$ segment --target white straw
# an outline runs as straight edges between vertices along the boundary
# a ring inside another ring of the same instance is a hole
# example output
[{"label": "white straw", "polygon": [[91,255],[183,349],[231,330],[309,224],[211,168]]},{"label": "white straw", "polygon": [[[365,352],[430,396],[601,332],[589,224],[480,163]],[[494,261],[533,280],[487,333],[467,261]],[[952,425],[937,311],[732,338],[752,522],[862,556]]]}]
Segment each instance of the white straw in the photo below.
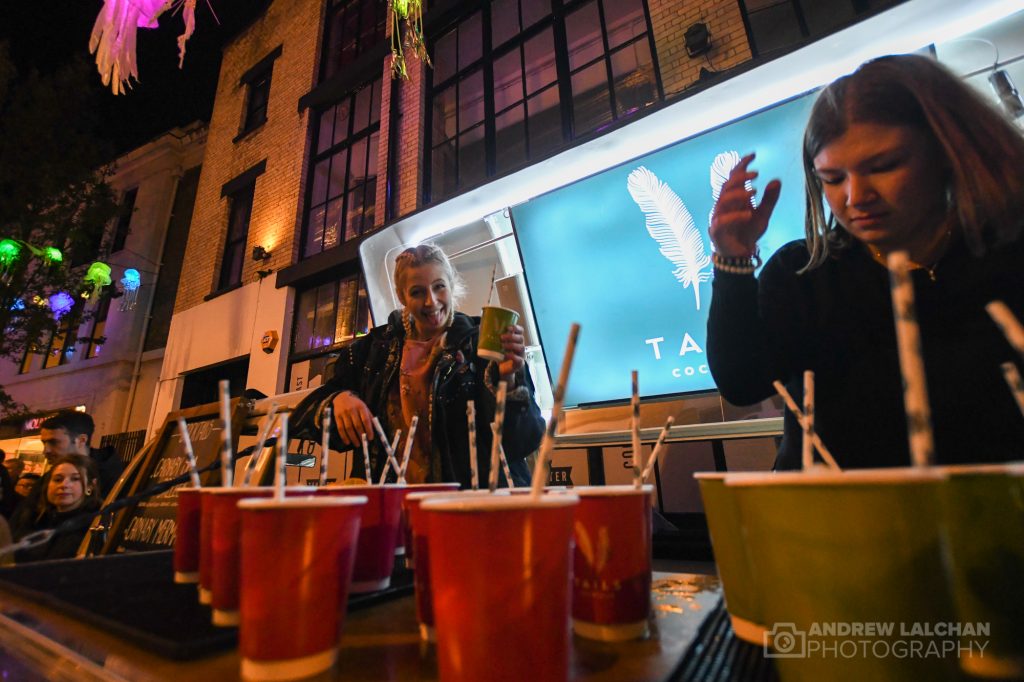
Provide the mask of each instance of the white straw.
[{"label": "white straw", "polygon": [[1024,414],[1024,381],[1016,367],[1012,362],[1004,362],[1001,366],[1005,381],[1009,387],[1023,416]]},{"label": "white straw", "polygon": [[500,460],[504,471],[508,488],[514,488],[515,484],[512,477],[510,468],[503,447],[503,445],[499,438],[498,443],[498,448]]},{"label": "white straw", "polygon": [[285,496],[287,455],[288,445],[288,427],[289,413],[285,412],[280,415],[280,434],[278,440],[278,444],[277,473],[275,477],[275,498],[279,500],[283,500]]},{"label": "white straw", "polygon": [[638,381],[638,370],[632,370],[631,375],[631,442],[633,451],[632,464],[634,487],[638,490],[642,484],[641,478],[644,467],[640,429],[640,405]]},{"label": "white straw", "polygon": [[266,441],[273,427],[274,419],[279,406],[276,402],[272,402],[260,431],[256,447],[244,470],[243,481],[243,486],[250,486],[252,475],[263,452]]},{"label": "white straw", "polygon": [[914,306],[914,294],[907,252],[900,251],[889,254],[887,261],[889,272],[900,364],[904,388],[904,401],[911,461],[914,466],[921,467],[928,466],[934,459],[934,449],[931,418],[925,372],[921,348],[920,333]]},{"label": "white straw", "polygon": [[495,408],[495,416],[493,424],[492,442],[489,479],[489,488],[492,493],[497,489],[499,475],[500,457],[499,453],[503,434],[503,427],[507,388],[507,381],[499,381],[497,392]]},{"label": "white straw", "polygon": [[201,484],[197,468],[196,460],[187,426],[184,418],[178,417],[177,422],[181,436],[182,441],[186,454],[190,470],[191,483],[194,488],[200,488]]},{"label": "white straw", "polygon": [[[780,381],[777,380],[772,383],[776,391],[782,398],[788,409],[793,413],[801,427],[803,427],[804,421],[804,415],[786,388]],[[839,471],[840,469],[836,461],[816,431],[812,431],[812,441],[815,447],[827,465],[834,470]]]},{"label": "white straw", "polygon": [[[400,470],[400,468],[394,458],[394,448],[398,445],[392,446],[389,442],[378,417],[374,416],[372,420],[374,426],[381,440],[382,445],[385,450],[386,458],[379,483],[384,484],[389,466],[393,466],[397,475]],[[400,435],[400,429],[396,434],[396,436]],[[368,483],[372,481],[368,477]]]},{"label": "white straw", "polygon": [[467,424],[469,447],[470,460],[471,486],[471,490],[478,490],[479,486],[477,452],[477,442],[475,416],[475,404],[473,400],[467,400]]},{"label": "white straw", "polygon": [[364,462],[364,475],[367,483],[372,483],[370,468],[370,463],[368,447],[368,440],[365,432],[361,434],[362,447]]},{"label": "white straw", "polygon": [[646,480],[653,471],[654,467],[663,448],[671,427],[674,422],[674,417],[668,416],[660,433],[642,474],[641,479]]},{"label": "white straw", "polygon": [[1024,327],[1006,304],[1001,301],[995,300],[986,305],[986,309],[990,316],[1000,328],[1009,344],[1024,358]]},{"label": "white straw", "polygon": [[329,405],[324,408],[322,424],[321,464],[320,477],[320,487],[326,486],[330,450],[329,445],[332,411]]},{"label": "white straw", "polygon": [[803,407],[804,417],[802,423],[803,428],[802,449],[802,468],[808,472],[813,466],[814,462],[813,436],[814,430],[814,373],[810,370],[805,370],[803,376],[803,386],[804,390]]},{"label": "white straw", "polygon": [[411,451],[414,443],[414,439],[418,423],[418,415],[414,415],[411,420],[410,429],[406,439],[406,444],[403,455],[399,477],[399,483],[404,484],[406,481],[406,471],[411,455]]},{"label": "white straw", "polygon": [[233,450],[231,434],[231,427],[229,382],[225,380],[220,380],[219,387],[222,428],[221,469],[221,485],[229,488],[232,484],[233,473],[232,468]]},{"label": "white straw", "polygon": [[558,423],[561,417],[562,408],[566,386],[580,331],[579,323],[573,323],[570,330],[557,384],[554,391],[552,412],[551,417],[544,435],[533,473],[532,484],[532,496],[537,500],[543,491],[544,482],[547,478],[547,464],[554,446],[554,441]]}]

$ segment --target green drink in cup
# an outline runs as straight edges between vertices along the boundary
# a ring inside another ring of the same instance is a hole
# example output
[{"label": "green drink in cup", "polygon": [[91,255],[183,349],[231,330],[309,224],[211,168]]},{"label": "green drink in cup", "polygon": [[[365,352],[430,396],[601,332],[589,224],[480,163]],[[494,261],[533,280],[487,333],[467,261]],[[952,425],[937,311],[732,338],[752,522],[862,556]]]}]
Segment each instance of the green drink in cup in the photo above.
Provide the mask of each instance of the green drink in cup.
[{"label": "green drink in cup", "polygon": [[500,338],[508,326],[515,325],[518,321],[520,316],[518,312],[510,309],[496,306],[484,306],[480,326],[480,332],[477,350],[477,355],[483,358],[500,362],[505,359],[505,355]]}]

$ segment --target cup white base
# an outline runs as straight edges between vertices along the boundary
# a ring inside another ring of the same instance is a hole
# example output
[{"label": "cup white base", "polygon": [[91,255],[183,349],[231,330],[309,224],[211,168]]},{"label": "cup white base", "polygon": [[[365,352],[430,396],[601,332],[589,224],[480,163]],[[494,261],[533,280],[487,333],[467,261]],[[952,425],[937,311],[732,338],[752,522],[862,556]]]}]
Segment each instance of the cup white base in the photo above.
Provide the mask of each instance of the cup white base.
[{"label": "cup white base", "polygon": [[644,638],[648,633],[647,620],[632,623],[616,624],[599,624],[573,619],[573,630],[578,636],[588,639],[609,642],[618,642]]},{"label": "cup white base", "polygon": [[1024,658],[1018,657],[1002,657],[992,653],[987,653],[982,656],[960,656],[960,666],[962,670],[973,676],[979,677],[1003,679],[1018,679],[1024,676]]},{"label": "cup white base", "polygon": [[199,582],[199,572],[174,572],[174,582],[178,584],[194,584]]},{"label": "cup white base", "polygon": [[240,615],[238,610],[223,610],[214,608],[212,611],[212,625],[222,627],[237,627],[240,622]]},{"label": "cup white base", "polygon": [[730,614],[731,624],[735,635],[743,641],[758,646],[764,646],[767,629],[762,625],[735,615]]},{"label": "cup white base", "polygon": [[210,589],[199,587],[198,594],[198,599],[200,604],[209,605],[212,603],[212,592]]},{"label": "cup white base", "polygon": [[419,631],[421,640],[432,643],[436,643],[436,632],[434,627],[423,623],[419,623]]},{"label": "cup white base", "polygon": [[256,682],[275,682],[298,679],[313,676],[330,669],[335,663],[338,653],[338,648],[334,647],[323,652],[293,659],[264,661],[258,661],[242,657],[241,666],[241,674],[244,679]]},{"label": "cup white base", "polygon": [[386,589],[390,586],[390,576],[383,579],[375,581],[354,581],[351,583],[350,592],[359,594],[378,591]]},{"label": "cup white base", "polygon": [[477,356],[488,360],[492,360],[499,363],[505,360],[505,354],[500,352],[482,348],[477,348]]}]

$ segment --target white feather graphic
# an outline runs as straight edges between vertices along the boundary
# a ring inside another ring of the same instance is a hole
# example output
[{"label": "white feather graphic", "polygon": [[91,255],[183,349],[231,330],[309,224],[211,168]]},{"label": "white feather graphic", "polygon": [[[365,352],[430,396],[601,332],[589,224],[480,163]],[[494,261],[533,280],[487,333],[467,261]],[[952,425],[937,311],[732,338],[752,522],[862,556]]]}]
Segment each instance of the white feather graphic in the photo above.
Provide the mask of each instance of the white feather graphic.
[{"label": "white feather graphic", "polygon": [[[741,158],[738,152],[732,150],[718,154],[715,158],[710,168],[710,183],[712,190],[712,208],[709,214],[708,220],[710,226],[715,212],[715,206],[721,193],[721,189],[730,174],[737,164],[740,162]],[[752,189],[752,183],[748,181],[744,183],[747,190]],[[751,197],[751,205],[754,206],[754,201]]]},{"label": "white feather graphic", "polygon": [[676,266],[673,275],[686,287],[693,286],[696,308],[700,310],[700,297],[699,284],[711,279],[711,273],[705,271],[711,261],[705,250],[704,243],[691,215],[678,195],[652,172],[642,166],[630,173],[627,182],[628,191],[646,216],[646,227],[651,237],[658,241],[660,253]]}]

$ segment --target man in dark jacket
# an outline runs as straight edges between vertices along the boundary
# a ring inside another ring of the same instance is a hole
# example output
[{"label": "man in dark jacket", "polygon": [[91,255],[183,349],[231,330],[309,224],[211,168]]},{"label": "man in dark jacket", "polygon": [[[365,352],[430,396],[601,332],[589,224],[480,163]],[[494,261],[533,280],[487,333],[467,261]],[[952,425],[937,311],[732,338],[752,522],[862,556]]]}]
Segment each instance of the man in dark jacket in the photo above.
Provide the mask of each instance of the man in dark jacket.
[{"label": "man in dark jacket", "polygon": [[40,437],[44,447],[44,453],[49,463],[62,455],[77,454],[87,456],[94,460],[99,471],[100,490],[103,496],[109,493],[123,472],[124,466],[118,454],[112,447],[92,448],[90,444],[95,428],[93,418],[88,413],[67,410],[47,419],[42,423]]}]

